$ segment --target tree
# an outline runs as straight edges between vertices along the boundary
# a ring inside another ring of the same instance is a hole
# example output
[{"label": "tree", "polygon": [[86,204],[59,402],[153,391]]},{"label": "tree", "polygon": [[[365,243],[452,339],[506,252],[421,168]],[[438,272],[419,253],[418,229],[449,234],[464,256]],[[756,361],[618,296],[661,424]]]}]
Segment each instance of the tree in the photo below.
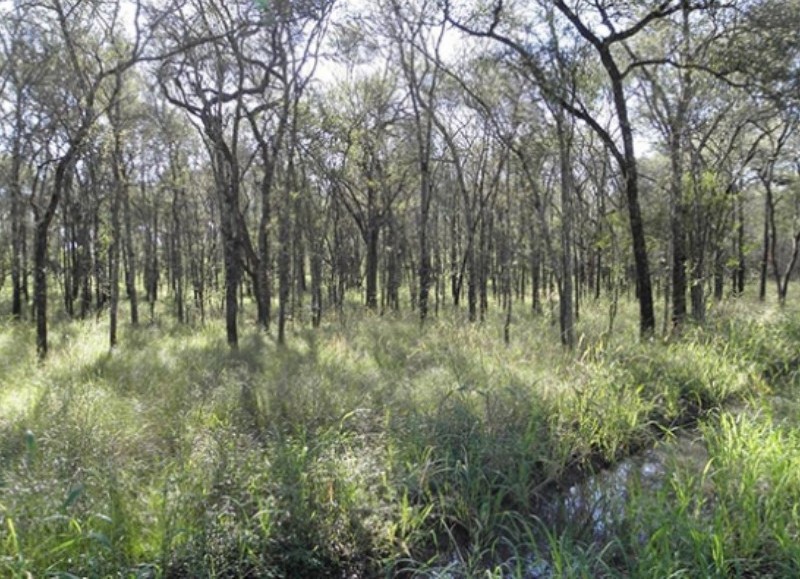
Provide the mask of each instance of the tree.
[{"label": "tree", "polygon": [[19,321],[23,315],[23,304],[29,299],[27,270],[28,224],[24,191],[25,181],[30,179],[42,157],[47,136],[39,133],[46,133],[48,128],[46,118],[27,97],[35,88],[45,82],[52,69],[48,64],[48,58],[37,38],[39,30],[27,21],[27,11],[23,6],[17,5],[10,10],[0,12],[2,19],[0,38],[2,45],[2,84],[0,90],[2,101],[3,121],[0,125],[8,154],[5,181],[9,198],[10,239],[11,243],[12,317]]},{"label": "tree", "polygon": [[[296,185],[294,165],[298,103],[308,82],[331,2],[302,6],[280,1],[261,7],[251,2],[204,3],[188,0],[177,2],[165,10],[161,41],[171,56],[163,61],[159,70],[159,82],[163,93],[169,101],[195,118],[206,142],[214,173],[216,197],[219,206],[225,263],[227,340],[232,349],[238,346],[237,314],[239,290],[244,270],[248,268],[255,284],[259,324],[266,329],[269,322],[269,232],[272,213],[271,195],[278,169],[278,160],[283,160],[283,195],[278,206],[279,341],[283,342],[289,295],[290,242],[288,197]],[[242,211],[244,180],[257,154],[263,163],[260,190],[261,213],[257,227],[257,243],[253,246]],[[245,132],[248,125],[255,141],[255,150],[245,142]],[[269,137],[267,131],[274,127],[274,133]]]},{"label": "tree", "polygon": [[34,270],[34,306],[37,330],[37,353],[42,360],[48,355],[47,320],[48,242],[50,229],[60,202],[71,182],[75,167],[92,138],[95,125],[112,104],[113,100],[105,98],[110,85],[134,66],[141,56],[144,40],[138,29],[140,4],[136,3],[135,34],[131,42],[124,39],[119,14],[119,0],[109,2],[49,0],[40,3],[23,5],[19,20],[32,31],[25,37],[37,48],[36,53],[43,59],[37,64],[48,69],[47,83],[38,84],[34,97],[52,125],[52,137],[47,146],[48,158],[39,168],[49,174],[52,166],[52,182],[46,192],[31,200],[34,216],[33,266]]},{"label": "tree", "polygon": [[667,46],[665,53],[672,55],[678,66],[673,68],[655,65],[639,67],[645,86],[645,97],[648,109],[644,114],[652,117],[666,144],[670,166],[669,194],[671,259],[670,295],[672,302],[671,317],[672,329],[680,331],[687,313],[687,266],[686,227],[688,211],[684,191],[686,149],[688,145],[689,131],[688,117],[696,95],[690,65],[693,58],[701,52],[694,46],[690,30],[690,13],[688,4],[682,7],[680,24],[671,38],[665,34],[658,35],[650,42],[664,42]]},{"label": "tree", "polygon": [[626,5],[619,6],[604,2],[594,3],[591,19],[587,12],[580,12],[576,5],[557,0],[553,3],[574,33],[580,36],[596,55],[605,74],[615,116],[619,140],[603,126],[598,113],[592,113],[587,102],[570,102],[549,79],[537,47],[516,35],[513,30],[503,31],[504,17],[507,11],[502,2],[494,3],[490,21],[482,27],[468,23],[453,14],[449,2],[445,2],[446,19],[459,29],[471,35],[491,39],[504,45],[520,58],[521,63],[538,82],[541,90],[545,92],[569,114],[588,125],[611,151],[623,176],[635,267],[636,284],[640,310],[640,332],[644,337],[654,332],[655,322],[650,271],[644,227],[639,199],[639,176],[634,144],[634,132],[629,108],[626,82],[631,72],[645,63],[636,60],[628,61],[621,59],[617,49],[658,22],[683,9],[683,1],[665,1],[642,9]]},{"label": "tree", "polygon": [[368,309],[378,310],[378,281],[381,234],[388,224],[392,208],[406,185],[408,169],[396,161],[406,157],[397,127],[403,114],[396,97],[395,79],[387,67],[384,71],[352,80],[346,85],[339,85],[329,95],[330,103],[322,103],[329,149],[325,154],[326,159],[320,159],[321,165],[330,177],[335,194],[355,223],[366,247],[365,264],[365,302]]},{"label": "tree", "polygon": [[[800,228],[796,225],[800,217],[800,197],[795,189],[797,185],[796,180],[800,173],[796,159],[788,158],[783,154],[786,147],[796,135],[798,127],[798,120],[789,115],[779,115],[763,129],[766,140],[766,146],[760,155],[761,165],[758,171],[758,176],[765,192],[764,239],[760,291],[759,298],[764,301],[767,271],[771,264],[777,288],[778,301],[781,306],[785,305],[789,281],[800,254]],[[778,248],[779,230],[776,216],[779,200],[776,194],[776,189],[784,190],[784,204],[791,204],[787,210],[792,212],[791,241],[791,251],[782,269]]]},{"label": "tree", "polygon": [[418,222],[419,256],[418,272],[419,282],[418,303],[420,319],[423,324],[429,313],[429,296],[432,279],[431,247],[429,226],[434,189],[433,168],[433,138],[434,124],[433,117],[441,75],[440,67],[425,55],[430,51],[438,55],[445,29],[442,23],[432,28],[427,23],[435,4],[428,0],[402,5],[396,0],[390,0],[390,34],[397,47],[400,65],[409,93],[411,105],[419,173],[419,218]]}]

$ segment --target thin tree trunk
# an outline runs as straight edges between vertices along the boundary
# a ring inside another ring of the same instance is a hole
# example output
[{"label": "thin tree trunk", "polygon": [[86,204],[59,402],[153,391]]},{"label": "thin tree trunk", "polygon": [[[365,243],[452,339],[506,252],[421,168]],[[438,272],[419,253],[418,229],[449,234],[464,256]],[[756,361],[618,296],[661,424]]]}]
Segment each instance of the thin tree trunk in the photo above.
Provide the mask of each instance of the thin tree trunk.
[{"label": "thin tree trunk", "polygon": [[136,257],[133,239],[133,231],[130,201],[128,187],[122,189],[122,204],[124,227],[124,248],[126,256],[126,264],[125,279],[126,291],[129,301],[131,325],[135,326],[139,324],[138,307],[138,298],[136,286]]},{"label": "thin tree trunk", "polygon": [[377,311],[378,307],[377,286],[379,255],[379,238],[380,230],[374,217],[371,217],[367,226],[366,239],[367,248],[366,261],[366,304],[367,308],[373,311]]},{"label": "thin tree trunk", "polygon": [[769,264],[770,262],[770,240],[771,236],[770,221],[770,214],[772,205],[771,200],[771,189],[768,189],[765,198],[765,203],[762,242],[762,257],[760,267],[759,301],[764,302],[766,298],[766,290]]},{"label": "thin tree trunk", "polygon": [[575,342],[574,324],[575,318],[575,311],[573,307],[573,212],[573,182],[571,152],[571,140],[566,131],[570,130],[565,124],[564,113],[559,110],[556,114],[559,148],[561,188],[561,208],[562,216],[561,239],[561,266],[562,270],[560,278],[560,313],[559,318],[562,344],[570,349],[574,348]]},{"label": "thin tree trunk", "polygon": [[746,270],[744,248],[745,242],[744,235],[745,231],[744,226],[744,204],[743,197],[740,193],[737,200],[736,246],[737,264],[734,273],[734,295],[740,296],[744,293],[746,276]]},{"label": "thin tree trunk", "polygon": [[46,207],[43,211],[35,208],[36,218],[34,236],[34,309],[36,320],[36,341],[38,358],[43,361],[46,357],[48,352],[47,303],[47,257],[49,228],[66,185],[72,165],[73,156],[67,155],[58,162],[55,171],[54,180],[50,196]]},{"label": "thin tree trunk", "polygon": [[178,323],[182,324],[186,322],[184,297],[184,283],[183,250],[181,239],[182,233],[180,209],[181,203],[181,192],[178,186],[173,189],[172,210],[173,225],[172,244],[172,267],[174,286],[176,310],[176,315]]},{"label": "thin tree trunk", "polygon": [[[15,127],[12,146],[10,194],[11,198],[11,235],[12,239],[11,264],[12,288],[12,318],[17,321],[21,320],[23,316],[23,281],[26,264],[24,257],[24,248],[26,236],[25,215],[22,193],[22,135],[24,119],[22,106],[17,106],[15,110]],[[17,90],[16,101],[19,104],[22,98],[21,90]]]},{"label": "thin tree trunk", "polygon": [[120,214],[122,191],[126,186],[122,164],[122,148],[120,128],[117,124],[119,112],[119,102],[117,101],[113,107],[111,123],[114,133],[114,147],[112,157],[112,169],[113,181],[111,191],[111,227],[108,253],[109,267],[109,346],[111,350],[117,346],[118,336],[119,276],[120,269],[119,265],[121,253],[120,249],[122,233]]},{"label": "thin tree trunk", "polygon": [[679,329],[685,320],[687,308],[686,299],[687,282],[686,277],[686,268],[687,258],[685,236],[686,209],[683,200],[683,155],[681,133],[673,131],[670,141],[671,180],[670,195],[671,214],[670,219],[672,259],[671,276],[672,322],[673,328]]}]

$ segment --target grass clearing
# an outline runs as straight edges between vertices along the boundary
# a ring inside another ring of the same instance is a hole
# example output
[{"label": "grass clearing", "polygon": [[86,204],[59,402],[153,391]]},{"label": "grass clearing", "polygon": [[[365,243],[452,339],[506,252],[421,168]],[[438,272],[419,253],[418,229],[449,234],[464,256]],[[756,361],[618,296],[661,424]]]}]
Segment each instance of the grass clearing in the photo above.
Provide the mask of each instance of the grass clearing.
[{"label": "grass clearing", "polygon": [[[7,324],[0,337],[0,575],[16,577],[68,574],[91,577],[504,576],[623,576],[796,574],[800,439],[795,409],[798,364],[795,355],[800,323],[794,315],[730,303],[717,310],[708,325],[669,342],[634,343],[635,328],[623,314],[614,337],[604,336],[605,319],[584,314],[582,350],[571,357],[562,351],[548,319],[518,320],[510,347],[502,344],[502,320],[472,326],[446,314],[421,331],[415,317],[347,316],[346,325],[332,320],[317,332],[298,328],[285,348],[277,347],[270,336],[248,333],[237,353],[228,353],[221,325],[191,328],[159,324],[124,330],[119,350],[107,352],[103,322],[63,322],[54,328],[53,354],[45,367],[35,364],[32,331]],[[657,486],[631,476],[626,484],[624,508],[607,519],[600,535],[582,518],[559,516],[553,508],[577,485],[652,448],[661,449],[663,473]],[[708,455],[692,462],[668,459],[682,454],[680,431],[690,432]]]}]

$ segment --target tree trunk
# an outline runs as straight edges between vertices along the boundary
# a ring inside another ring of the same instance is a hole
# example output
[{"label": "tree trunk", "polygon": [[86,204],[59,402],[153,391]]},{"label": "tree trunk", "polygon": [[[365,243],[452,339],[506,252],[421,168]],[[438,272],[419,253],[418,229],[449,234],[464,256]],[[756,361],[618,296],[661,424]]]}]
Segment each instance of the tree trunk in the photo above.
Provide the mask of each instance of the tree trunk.
[{"label": "tree trunk", "polygon": [[760,267],[759,301],[764,302],[766,298],[766,290],[768,271],[770,260],[770,239],[771,235],[770,228],[770,218],[771,200],[768,196],[772,191],[768,191],[765,197],[765,204],[762,241],[762,257]]},{"label": "tree trunk", "polygon": [[[279,244],[278,267],[279,298],[278,327],[278,344],[285,344],[285,332],[287,321],[291,287],[291,230],[288,200],[284,198],[281,208],[279,219]],[[284,195],[289,195],[288,190]]]},{"label": "tree trunk", "polygon": [[644,227],[639,200],[638,169],[634,150],[632,129],[628,119],[627,106],[622,95],[622,87],[620,78],[619,87],[614,91],[620,95],[615,98],[620,119],[620,125],[624,143],[625,155],[625,165],[622,170],[625,177],[625,188],[633,248],[637,295],[639,300],[640,326],[640,333],[642,337],[648,337],[652,335],[655,329],[655,319],[650,272]]},{"label": "tree trunk", "polygon": [[639,301],[640,335],[644,338],[651,336],[655,329],[655,319],[650,270],[643,222],[639,198],[638,167],[635,154],[633,133],[624,86],[624,77],[616,62],[612,53],[612,44],[604,41],[593,35],[580,18],[563,1],[559,0],[554,4],[571,22],[582,36],[594,46],[608,75],[611,86],[614,104],[623,145],[622,152],[606,138],[606,142],[613,147],[625,182],[625,190],[629,219],[635,268],[636,292]]},{"label": "tree trunk", "polygon": [[571,152],[571,139],[566,131],[570,130],[565,124],[563,111],[558,111],[556,115],[559,149],[561,188],[561,208],[562,216],[561,239],[561,272],[559,289],[560,293],[560,313],[559,317],[561,341],[563,345],[570,349],[574,348],[575,340],[574,326],[575,314],[573,307],[573,193],[573,182]]},{"label": "tree trunk", "polygon": [[261,186],[261,212],[258,229],[257,240],[257,258],[254,265],[255,276],[254,280],[254,288],[257,310],[257,323],[264,331],[268,331],[271,319],[272,285],[270,276],[271,262],[270,226],[272,218],[271,198],[274,176],[274,170],[272,159],[265,150],[267,144],[261,143],[262,155],[265,165],[265,175],[262,179]]},{"label": "tree trunk", "polygon": [[745,240],[744,236],[745,232],[744,223],[744,205],[743,196],[739,194],[737,202],[738,211],[737,212],[737,226],[736,243],[737,265],[734,274],[734,294],[739,297],[744,293],[746,277],[745,250]]},{"label": "tree trunk", "polygon": [[36,320],[37,341],[36,339],[38,357],[41,361],[46,358],[48,351],[47,320],[47,271],[48,221],[41,220],[36,223],[34,235],[34,308]]},{"label": "tree trunk", "polygon": [[692,264],[692,283],[690,291],[691,303],[691,313],[694,320],[702,323],[705,319],[705,298],[704,275],[704,259],[702,255],[702,249],[697,249]]},{"label": "tree trunk", "polygon": [[[424,323],[428,315],[428,304],[431,273],[431,260],[428,236],[428,227],[431,196],[431,189],[429,164],[427,159],[420,159],[420,198],[419,237],[419,251],[420,259],[418,267],[419,289],[418,305],[419,309],[420,321]],[[431,145],[427,142],[426,147]]]},{"label": "tree trunk", "polygon": [[718,302],[722,300],[724,293],[725,253],[722,248],[716,247],[714,254],[714,287],[713,291],[714,299]]},{"label": "tree trunk", "polygon": [[23,313],[23,298],[22,279],[25,266],[23,259],[23,249],[22,247],[26,233],[24,222],[24,213],[22,209],[21,197],[18,186],[16,183],[12,186],[11,219],[12,240],[11,261],[12,295],[12,318],[18,321],[22,319]]},{"label": "tree trunk", "polygon": [[[116,189],[113,193],[114,197],[112,201],[111,218],[112,226],[111,239],[109,248],[109,347],[112,349],[116,347],[118,340],[117,334],[118,318],[119,294],[119,283],[120,239],[121,229],[119,213],[120,213],[120,192]],[[116,183],[115,188],[122,187],[122,183]]]},{"label": "tree trunk", "polygon": [[686,295],[687,288],[686,269],[687,259],[685,231],[686,215],[686,208],[683,199],[683,156],[681,132],[673,130],[670,141],[671,182],[670,187],[670,220],[672,259],[671,275],[672,323],[673,328],[680,329],[685,319],[687,310]]},{"label": "tree trunk", "polygon": [[312,327],[317,328],[320,326],[323,308],[322,280],[323,272],[323,263],[322,256],[323,248],[321,240],[321,232],[317,231],[311,233],[309,230],[310,235],[314,235],[308,239],[311,251],[310,260],[311,290],[311,301]]},{"label": "tree trunk", "polygon": [[[112,169],[113,181],[111,191],[111,227],[108,253],[109,269],[109,348],[114,350],[118,341],[117,331],[118,321],[119,291],[119,264],[121,253],[120,249],[122,232],[120,213],[122,190],[126,187],[122,165],[122,155],[119,128],[114,126],[114,147],[112,162]],[[115,113],[118,113],[119,102],[115,104]],[[115,124],[112,118],[112,127]]]},{"label": "tree trunk", "polygon": [[174,186],[172,204],[172,216],[173,220],[172,229],[172,254],[171,265],[175,297],[176,315],[178,323],[182,324],[186,322],[184,297],[184,277],[182,237],[181,217],[180,213],[181,203],[181,191],[179,187]]},{"label": "tree trunk", "polygon": [[[278,232],[279,239],[278,272],[279,293],[278,332],[277,342],[281,345],[285,344],[286,325],[288,320],[290,303],[291,283],[292,240],[291,229],[291,208],[290,199],[291,193],[294,188],[294,160],[290,159],[287,171],[286,182],[283,191],[283,197],[280,202]],[[293,155],[291,149],[289,154]]]},{"label": "tree trunk", "polygon": [[126,291],[129,301],[131,325],[137,326],[139,321],[138,310],[138,297],[136,287],[136,257],[133,239],[133,231],[129,192],[126,186],[122,191],[122,205],[124,225],[124,248],[126,256],[126,262],[125,279]]},{"label": "tree trunk", "polygon": [[468,283],[467,291],[468,311],[469,321],[474,323],[477,319],[478,297],[479,273],[479,269],[476,258],[475,245],[474,240],[469,240],[467,247],[467,265]]},{"label": "tree trunk", "polygon": [[[62,212],[62,222],[61,227],[62,233],[59,245],[61,246],[61,267],[63,274],[63,298],[65,311],[70,318],[74,318],[74,301],[77,296],[79,286],[78,267],[78,253],[76,228],[69,216],[70,211],[67,209]],[[63,205],[69,206],[68,197]]]},{"label": "tree trunk", "polygon": [[38,358],[43,361],[46,357],[48,352],[47,311],[47,257],[49,228],[55,215],[56,210],[66,186],[72,166],[74,151],[70,152],[58,162],[55,170],[53,186],[45,209],[35,208],[34,253],[34,309],[36,320],[36,341]]},{"label": "tree trunk", "polygon": [[12,318],[18,321],[22,319],[23,313],[23,278],[26,265],[24,257],[24,246],[27,233],[25,225],[25,214],[22,193],[22,133],[24,124],[23,107],[19,105],[22,98],[22,90],[17,90],[16,101],[18,105],[15,110],[15,127],[12,146],[10,195],[11,199],[11,240],[12,244],[11,261],[12,291]]},{"label": "tree trunk", "polygon": [[402,252],[400,246],[400,237],[395,219],[390,211],[388,218],[389,251],[387,268],[388,270],[387,275],[388,279],[387,286],[387,299],[391,310],[397,312],[400,306],[399,297],[399,291],[402,279],[401,267],[402,261]]},{"label": "tree trunk", "polygon": [[373,311],[377,311],[378,307],[377,280],[378,276],[379,254],[379,236],[380,230],[374,218],[370,218],[367,226],[366,237],[367,252],[366,257],[366,304],[367,308]]},{"label": "tree trunk", "polygon": [[[290,310],[292,319],[296,318],[302,322],[303,302],[304,295],[307,290],[307,285],[305,263],[305,246],[303,232],[300,227],[292,227],[292,296],[290,302],[291,306]],[[293,207],[293,211],[296,221],[302,220],[304,213],[303,204],[301,195],[297,195]],[[303,182],[301,186],[305,189],[307,183]]]}]

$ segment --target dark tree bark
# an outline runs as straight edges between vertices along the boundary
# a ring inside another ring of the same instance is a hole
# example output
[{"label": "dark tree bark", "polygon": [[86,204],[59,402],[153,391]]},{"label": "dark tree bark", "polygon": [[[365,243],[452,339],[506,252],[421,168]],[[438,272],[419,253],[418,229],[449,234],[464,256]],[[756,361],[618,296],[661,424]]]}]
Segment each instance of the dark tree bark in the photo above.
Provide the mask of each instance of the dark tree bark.
[{"label": "dark tree bark", "polygon": [[765,205],[763,225],[762,244],[762,255],[760,265],[759,290],[759,301],[764,302],[766,298],[766,291],[769,267],[771,256],[770,250],[771,246],[770,240],[771,240],[770,214],[772,205],[772,200],[770,199],[771,191],[770,187],[765,194]]},{"label": "dark tree bark", "polygon": [[122,191],[122,207],[124,227],[124,232],[125,272],[125,281],[126,291],[129,301],[131,325],[135,326],[139,324],[138,303],[138,297],[136,285],[137,268],[136,265],[136,255],[133,237],[133,229],[129,188],[125,187]]},{"label": "dark tree bark", "polygon": [[172,213],[171,258],[171,266],[173,285],[173,289],[175,300],[176,316],[178,323],[182,324],[186,322],[184,286],[183,243],[182,244],[183,232],[183,228],[181,224],[181,218],[182,198],[184,194],[180,186],[174,185],[172,193]]},{"label": "dark tree bark", "polygon": [[607,36],[602,38],[593,33],[584,20],[562,0],[555,0],[554,5],[596,52],[607,75],[622,144],[621,148],[614,137],[583,107],[576,106],[551,83],[536,54],[515,40],[499,33],[497,29],[503,8],[502,3],[497,4],[493,13],[493,21],[486,30],[476,30],[452,18],[449,2],[445,2],[445,18],[456,27],[470,34],[494,39],[508,47],[521,57],[524,67],[537,81],[540,88],[553,102],[557,103],[569,113],[589,125],[598,135],[613,154],[623,176],[635,267],[636,291],[639,302],[640,333],[644,338],[653,334],[655,327],[655,320],[648,254],[639,198],[639,181],[638,166],[635,154],[633,132],[625,90],[625,79],[631,68],[621,69],[614,55],[613,48],[640,33],[652,23],[680,10],[681,3],[666,2],[659,5],[623,30],[614,30]]},{"label": "dark tree bark", "polygon": [[305,205],[305,220],[308,225],[304,230],[309,250],[309,257],[311,305],[311,317],[312,327],[317,328],[321,325],[324,304],[323,299],[323,271],[324,243],[325,231],[318,221],[319,217],[314,215],[314,208],[310,202]]},{"label": "dark tree bark", "polygon": [[789,138],[798,125],[795,119],[783,121],[777,136],[773,136],[773,130],[768,129],[764,131],[770,142],[768,156],[759,172],[759,177],[765,190],[765,203],[761,273],[759,292],[759,299],[764,302],[766,295],[766,289],[769,265],[771,265],[776,284],[779,304],[784,305],[789,280],[798,257],[800,235],[800,231],[792,231],[792,252],[784,271],[780,268],[778,256],[778,230],[776,220],[776,203],[774,187],[776,165],[780,155]]},{"label": "dark tree bark", "polygon": [[561,340],[562,344],[571,350],[575,344],[575,311],[573,307],[573,280],[574,276],[573,265],[573,206],[574,184],[571,149],[572,145],[571,128],[566,126],[566,120],[562,111],[556,111],[556,129],[558,134],[562,224],[561,225],[561,264],[559,314]]},{"label": "dark tree bark", "polygon": [[[154,198],[150,208],[149,209],[148,222],[146,222],[144,256],[145,263],[144,270],[144,277],[146,297],[150,312],[150,316],[151,322],[154,318],[155,312],[155,306],[158,299],[159,284],[160,278],[160,271],[158,251],[159,221],[159,207],[157,199]],[[146,185],[142,183],[142,192],[144,193]]]},{"label": "dark tree bark", "polygon": [[[76,161],[81,156],[97,120],[110,105],[111,101],[98,108],[98,98],[108,79],[124,74],[140,59],[142,47],[138,22],[135,26],[135,37],[129,51],[112,63],[99,60],[96,54],[80,54],[81,47],[75,36],[81,33],[77,25],[82,15],[75,12],[81,6],[75,5],[68,13],[60,0],[55,0],[47,8],[53,11],[66,60],[70,82],[74,82],[76,107],[75,116],[71,119],[63,118],[64,123],[68,126],[65,150],[56,163],[50,194],[43,204],[38,206],[34,203],[35,220],[34,243],[34,308],[36,315],[37,339],[37,352],[40,359],[45,359],[48,349],[47,328],[47,257],[49,230]],[[103,39],[106,43],[115,37],[117,24],[115,8],[119,8],[118,4],[111,3],[112,14],[109,19],[97,18],[98,14],[89,14],[86,18],[93,18],[89,25],[98,24],[103,27]],[[137,1],[136,6],[137,13],[141,6]]]},{"label": "dark tree bark", "polygon": [[44,208],[34,205],[35,220],[34,239],[34,309],[36,321],[36,337],[37,354],[40,360],[45,360],[48,351],[47,304],[47,264],[49,229],[54,217],[60,200],[67,183],[77,151],[75,147],[56,164],[51,192]]},{"label": "dark tree bark", "polygon": [[118,77],[114,98],[116,101],[109,112],[110,125],[113,132],[112,170],[111,199],[111,222],[110,241],[108,253],[109,267],[109,346],[112,350],[117,346],[118,338],[117,332],[118,320],[121,247],[123,233],[120,214],[123,191],[127,186],[126,173],[123,164],[123,147],[121,131],[121,108],[118,98],[122,80]]},{"label": "dark tree bark", "polygon": [[27,235],[27,229],[25,223],[25,215],[22,192],[22,176],[23,160],[22,156],[23,120],[24,109],[21,105],[22,95],[22,87],[19,86],[15,101],[18,105],[15,110],[14,119],[14,128],[11,157],[10,180],[10,189],[11,205],[10,209],[11,233],[12,316],[14,320],[20,321],[23,316],[23,298],[26,293],[23,282],[26,265],[24,258],[24,246]]},{"label": "dark tree bark", "polygon": [[289,107],[291,102],[287,84],[284,91],[281,106],[278,110],[277,126],[272,135],[268,135],[266,128],[260,124],[260,117],[270,110],[260,106],[246,112],[254,136],[256,140],[262,165],[263,174],[260,181],[260,211],[257,231],[255,252],[250,251],[253,272],[253,280],[257,309],[257,323],[265,330],[269,329],[271,318],[272,294],[271,268],[272,260],[271,236],[272,212],[272,200],[279,158],[284,146],[285,137],[289,119]]},{"label": "dark tree bark", "polygon": [[375,223],[368,226],[367,237],[366,270],[366,308],[376,311],[378,308],[378,294],[377,289],[379,257],[379,238],[380,230]]},{"label": "dark tree bark", "polygon": [[[280,345],[285,344],[286,338],[286,327],[289,315],[291,284],[292,232],[290,196],[295,187],[294,162],[290,157],[285,184],[282,188],[278,214],[278,331],[277,340]],[[293,145],[288,155],[293,156]]]},{"label": "dark tree bark", "polygon": [[231,160],[235,157],[226,144],[221,134],[221,129],[214,120],[210,120],[210,135],[215,151],[215,187],[220,213],[225,283],[225,319],[227,344],[234,350],[238,348],[238,315],[239,307],[238,296],[242,275],[242,249],[240,224],[239,183],[238,166]]},{"label": "dark tree bark", "polygon": [[733,295],[737,297],[743,295],[745,289],[746,275],[745,248],[744,200],[742,195],[738,194],[736,202],[736,231],[735,244],[736,264],[733,274]]},{"label": "dark tree bark", "polygon": [[[427,15],[421,14],[406,14],[401,4],[394,0],[391,6],[393,13],[394,39],[398,47],[402,72],[408,88],[412,107],[419,179],[418,235],[419,261],[417,265],[418,283],[418,304],[420,321],[423,325],[429,314],[429,295],[433,277],[431,240],[429,241],[431,210],[434,188],[432,158],[435,99],[441,73],[439,66],[419,51],[428,41],[422,24]],[[445,29],[441,26],[433,39],[434,49],[438,55]]]}]

